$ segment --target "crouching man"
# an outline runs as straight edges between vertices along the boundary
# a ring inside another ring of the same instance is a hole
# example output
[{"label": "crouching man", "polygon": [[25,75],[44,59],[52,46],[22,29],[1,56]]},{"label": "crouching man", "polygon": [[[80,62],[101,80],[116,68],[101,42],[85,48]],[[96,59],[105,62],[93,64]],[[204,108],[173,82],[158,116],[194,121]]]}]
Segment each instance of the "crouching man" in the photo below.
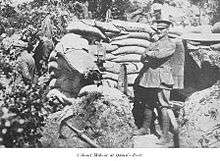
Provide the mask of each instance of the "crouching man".
[{"label": "crouching man", "polygon": [[16,81],[18,84],[21,80],[22,81],[26,84],[30,84],[37,83],[37,79],[36,74],[35,76],[36,70],[35,61],[32,55],[34,54],[31,52],[33,48],[31,45],[19,45],[20,49],[20,53],[17,59],[17,70],[21,77],[18,77]]}]

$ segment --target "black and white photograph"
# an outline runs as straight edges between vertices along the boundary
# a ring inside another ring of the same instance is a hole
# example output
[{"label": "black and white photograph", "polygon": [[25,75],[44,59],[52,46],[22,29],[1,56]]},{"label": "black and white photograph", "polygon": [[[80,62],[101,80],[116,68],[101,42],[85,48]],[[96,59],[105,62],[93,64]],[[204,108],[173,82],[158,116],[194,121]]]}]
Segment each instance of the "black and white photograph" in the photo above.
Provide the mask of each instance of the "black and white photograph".
[{"label": "black and white photograph", "polygon": [[215,149],[220,147],[220,0],[215,0],[0,0],[0,154],[2,149],[68,149],[100,149],[134,149],[136,153],[110,153],[106,154],[96,153],[76,153],[77,157],[128,157],[141,158],[144,154],[136,152],[146,149]]}]

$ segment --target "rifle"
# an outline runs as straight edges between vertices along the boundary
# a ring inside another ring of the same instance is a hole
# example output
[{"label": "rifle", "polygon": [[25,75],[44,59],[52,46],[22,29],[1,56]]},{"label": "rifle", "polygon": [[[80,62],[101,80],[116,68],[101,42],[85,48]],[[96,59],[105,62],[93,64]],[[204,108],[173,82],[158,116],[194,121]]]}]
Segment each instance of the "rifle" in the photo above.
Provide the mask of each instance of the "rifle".
[{"label": "rifle", "polygon": [[97,144],[87,136],[83,133],[84,132],[80,130],[73,126],[71,126],[68,122],[67,124],[67,119],[71,118],[72,116],[72,115],[68,117],[61,121],[61,122],[59,130],[60,136],[62,138],[66,138],[61,134],[61,130],[64,125],[65,125],[71,130],[75,133],[76,133],[76,134],[80,139],[88,144],[93,148],[100,148],[102,147]]}]

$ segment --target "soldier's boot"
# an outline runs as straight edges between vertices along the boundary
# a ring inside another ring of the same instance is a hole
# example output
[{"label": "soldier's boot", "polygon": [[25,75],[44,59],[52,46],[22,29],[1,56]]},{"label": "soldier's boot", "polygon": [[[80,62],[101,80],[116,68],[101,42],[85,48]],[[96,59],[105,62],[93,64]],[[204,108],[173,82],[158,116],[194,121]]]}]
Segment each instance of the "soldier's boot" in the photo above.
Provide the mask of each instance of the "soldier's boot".
[{"label": "soldier's boot", "polygon": [[150,109],[145,109],[144,112],[143,124],[141,128],[135,131],[134,131],[133,135],[138,136],[149,134],[149,128],[151,124],[152,115],[153,111]]},{"label": "soldier's boot", "polygon": [[161,113],[162,111],[162,136],[159,140],[159,142],[157,142],[157,144],[162,145],[169,144],[170,142],[171,141],[169,137],[169,132],[168,134],[170,125],[170,119],[167,112],[167,108],[162,108]]}]

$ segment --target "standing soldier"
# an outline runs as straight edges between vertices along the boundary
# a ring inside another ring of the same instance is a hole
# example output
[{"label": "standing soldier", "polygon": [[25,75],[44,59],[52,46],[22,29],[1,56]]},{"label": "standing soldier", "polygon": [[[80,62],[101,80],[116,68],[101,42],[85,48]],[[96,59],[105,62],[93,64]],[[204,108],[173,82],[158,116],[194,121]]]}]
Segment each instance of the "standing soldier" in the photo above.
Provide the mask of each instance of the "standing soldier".
[{"label": "standing soldier", "polygon": [[46,72],[47,70],[48,59],[50,55],[50,54],[54,48],[54,44],[52,40],[47,37],[46,37],[41,33],[43,32],[38,32],[33,36],[33,40],[35,38],[37,42],[36,41],[35,47],[33,51],[34,53],[33,57],[35,61],[36,65],[37,74],[40,76]]},{"label": "standing soldier", "polygon": [[137,86],[135,90],[136,99],[140,100],[144,107],[143,118],[143,122],[142,127],[138,130],[134,132],[134,135],[143,135],[147,134],[152,122],[153,111],[155,107],[157,108],[162,117],[162,129],[163,135],[160,143],[165,144],[169,142],[168,136],[168,132],[170,124],[170,120],[168,115],[167,110],[170,106],[169,102],[170,98],[170,92],[173,87],[174,83],[170,61],[171,58],[174,53],[177,45],[168,38],[168,29],[173,24],[169,21],[163,20],[157,20],[153,22],[156,23],[158,33],[153,37],[157,40],[155,42],[151,43],[150,47],[142,57],[141,60],[144,65],[143,69],[141,70],[139,75],[137,79]]}]

